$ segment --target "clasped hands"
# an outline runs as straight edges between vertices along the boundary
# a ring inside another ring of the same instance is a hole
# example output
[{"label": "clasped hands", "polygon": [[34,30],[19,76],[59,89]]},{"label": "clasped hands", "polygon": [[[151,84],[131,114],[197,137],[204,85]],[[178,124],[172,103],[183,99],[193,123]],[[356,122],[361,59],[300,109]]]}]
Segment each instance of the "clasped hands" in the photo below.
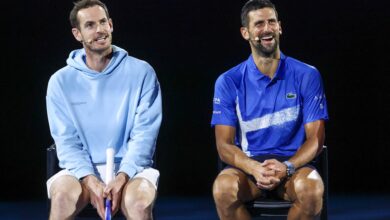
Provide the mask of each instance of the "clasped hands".
[{"label": "clasped hands", "polygon": [[90,203],[96,208],[99,215],[103,220],[105,216],[105,208],[104,199],[108,199],[112,201],[111,211],[113,215],[118,211],[120,207],[120,203],[122,195],[122,190],[128,180],[128,176],[124,173],[120,173],[107,185],[101,181],[94,175],[89,175],[84,178],[81,182],[84,188],[88,190],[90,198]]},{"label": "clasped hands", "polygon": [[270,159],[266,160],[262,163],[255,161],[256,162],[254,166],[251,174],[253,175],[256,181],[256,185],[261,189],[271,190],[278,186],[281,181],[286,177],[286,165],[279,161],[275,159]]}]

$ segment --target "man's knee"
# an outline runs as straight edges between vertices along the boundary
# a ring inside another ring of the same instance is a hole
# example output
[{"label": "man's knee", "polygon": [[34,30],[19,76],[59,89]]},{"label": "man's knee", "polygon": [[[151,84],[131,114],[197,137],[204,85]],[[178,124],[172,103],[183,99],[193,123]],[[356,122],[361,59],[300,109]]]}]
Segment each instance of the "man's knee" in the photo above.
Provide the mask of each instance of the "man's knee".
[{"label": "man's knee", "polygon": [[131,217],[142,216],[146,216],[151,214],[153,206],[153,201],[143,198],[137,198],[139,199],[132,200],[128,200],[122,208],[126,210],[124,213],[129,213],[127,214]]},{"label": "man's knee", "polygon": [[152,183],[145,179],[141,178],[137,178],[127,185],[124,192],[122,204],[122,209],[126,216],[126,214],[131,218],[138,218],[135,216],[140,216],[139,220],[140,219],[148,219],[148,217],[141,217],[144,216],[150,216],[153,208],[153,204],[156,196],[156,190]]},{"label": "man's knee", "polygon": [[60,190],[58,191],[53,191],[53,192],[51,196],[50,217],[49,219],[71,219],[75,216],[78,211],[77,205],[80,194],[76,192],[72,191],[64,192],[66,191]]},{"label": "man's knee", "polygon": [[59,178],[52,184],[52,185],[50,189],[50,193],[52,204],[54,203],[65,204],[69,203],[72,204],[76,204],[82,194],[82,190],[81,186],[78,181],[73,177],[68,176],[64,176]]},{"label": "man's knee", "polygon": [[316,215],[320,213],[322,208],[323,199],[324,187],[323,183],[321,179],[306,179],[304,180],[297,180],[295,184],[295,190],[297,197],[297,201],[300,205],[302,207],[302,211],[309,215]]},{"label": "man's knee", "polygon": [[225,202],[232,203],[238,201],[239,185],[239,179],[237,176],[226,174],[220,174],[222,175],[218,175],[218,176],[214,182],[213,187],[213,193],[214,199],[217,204],[222,202],[227,203]]},{"label": "man's knee", "polygon": [[61,191],[57,192],[53,192],[52,196],[51,197],[51,204],[54,205],[58,205],[62,207],[66,207],[70,205],[75,205],[77,202],[80,196],[80,194],[70,191],[68,192]]}]

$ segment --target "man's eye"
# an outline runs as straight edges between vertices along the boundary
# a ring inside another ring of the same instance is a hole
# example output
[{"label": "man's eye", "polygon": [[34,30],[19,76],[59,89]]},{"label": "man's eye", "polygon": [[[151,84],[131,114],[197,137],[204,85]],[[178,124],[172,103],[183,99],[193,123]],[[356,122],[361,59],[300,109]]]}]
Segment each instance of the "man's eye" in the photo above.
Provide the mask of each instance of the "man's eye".
[{"label": "man's eye", "polygon": [[264,22],[260,22],[255,25],[258,27],[263,27],[264,26]]}]

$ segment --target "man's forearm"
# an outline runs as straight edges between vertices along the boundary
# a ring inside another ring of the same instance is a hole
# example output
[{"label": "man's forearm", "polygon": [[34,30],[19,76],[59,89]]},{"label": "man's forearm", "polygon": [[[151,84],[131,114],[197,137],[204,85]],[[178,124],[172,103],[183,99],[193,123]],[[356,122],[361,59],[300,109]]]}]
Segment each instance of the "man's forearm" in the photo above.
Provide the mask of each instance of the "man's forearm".
[{"label": "man's forearm", "polygon": [[298,168],[303,166],[313,160],[321,151],[324,143],[325,135],[325,125],[323,120],[319,120],[305,124],[306,141],[303,144],[298,150],[294,156],[288,160],[293,164],[295,168]]},{"label": "man's forearm", "polygon": [[223,144],[223,147],[222,145],[218,146],[218,152],[222,161],[230,165],[238,168],[249,174],[251,174],[255,166],[259,164],[257,161],[253,160],[250,158],[241,150],[237,146],[229,144]]}]

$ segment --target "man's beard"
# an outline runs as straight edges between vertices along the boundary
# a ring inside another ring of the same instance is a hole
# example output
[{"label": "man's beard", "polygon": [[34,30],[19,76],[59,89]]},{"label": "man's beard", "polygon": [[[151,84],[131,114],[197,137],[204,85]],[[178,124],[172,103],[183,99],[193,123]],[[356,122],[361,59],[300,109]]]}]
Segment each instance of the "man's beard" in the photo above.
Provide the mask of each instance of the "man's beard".
[{"label": "man's beard", "polygon": [[93,45],[93,42],[97,39],[92,39],[94,40],[90,43],[88,43],[84,44],[86,48],[90,51],[92,51],[99,54],[106,52],[110,47],[111,49],[112,43],[112,36],[111,34],[107,34],[107,36],[106,40],[110,41],[108,42],[110,43],[106,46],[104,47],[97,47]]},{"label": "man's beard", "polygon": [[[258,43],[254,45],[254,47],[257,53],[258,54],[264,57],[270,57],[270,58],[274,56],[277,51],[279,43],[279,36],[273,34],[274,44],[270,45],[271,46],[266,47],[262,45],[261,40],[257,42]],[[260,38],[260,39],[264,36],[262,36],[258,38]]]}]

